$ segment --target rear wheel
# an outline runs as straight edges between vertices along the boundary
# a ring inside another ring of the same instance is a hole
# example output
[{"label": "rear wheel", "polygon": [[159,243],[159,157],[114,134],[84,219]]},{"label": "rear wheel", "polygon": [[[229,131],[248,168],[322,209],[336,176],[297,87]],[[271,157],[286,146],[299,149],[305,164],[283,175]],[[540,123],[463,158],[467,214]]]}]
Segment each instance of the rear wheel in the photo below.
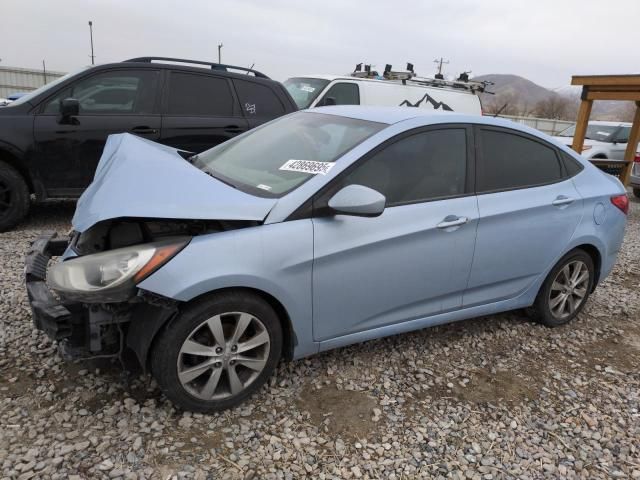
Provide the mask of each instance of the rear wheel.
[{"label": "rear wheel", "polygon": [[633,188],[633,192],[635,197],[638,198],[640,198],[640,188]]},{"label": "rear wheel", "polygon": [[583,308],[593,287],[595,269],[591,256],[582,250],[578,249],[569,253],[561,259],[548,275],[540,290],[533,306],[530,310],[534,319],[545,325],[553,327],[566,324],[578,315]]},{"label": "rear wheel", "polygon": [[28,212],[30,202],[28,186],[23,178],[17,170],[7,163],[0,161],[0,231],[5,231],[11,228],[23,218],[25,217]]},{"label": "rear wheel", "polygon": [[282,345],[282,331],[278,317],[269,304],[257,296],[241,292],[227,292],[200,301],[188,307],[167,326],[154,346],[151,356],[151,369],[162,390],[171,401],[183,409],[198,412],[213,412],[236,406],[258,390],[272,374],[280,357]]}]

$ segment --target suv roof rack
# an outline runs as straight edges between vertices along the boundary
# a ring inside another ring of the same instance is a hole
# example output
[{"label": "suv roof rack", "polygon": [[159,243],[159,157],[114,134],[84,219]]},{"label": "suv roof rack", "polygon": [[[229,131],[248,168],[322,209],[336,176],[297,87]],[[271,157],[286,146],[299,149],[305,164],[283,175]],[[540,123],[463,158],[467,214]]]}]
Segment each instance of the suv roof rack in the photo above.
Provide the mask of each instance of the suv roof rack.
[{"label": "suv roof rack", "polygon": [[269,79],[268,76],[256,70],[249,68],[225,64],[193,60],[168,57],[153,57],[139,57],[126,60],[123,62],[151,63],[154,61],[164,61],[178,63],[201,65],[205,65],[209,67],[213,70],[222,70],[220,71],[236,70],[244,72],[247,74],[252,73],[256,77]]},{"label": "suv roof rack", "polygon": [[363,70],[363,63],[358,63],[350,76],[358,78],[373,79],[385,81],[391,81],[400,82],[405,85],[408,84],[415,84],[432,87],[461,89],[466,90],[472,93],[486,93],[490,94],[493,92],[486,92],[486,87],[493,84],[493,82],[485,81],[480,82],[469,80],[469,72],[464,72],[455,80],[445,80],[441,74],[436,76],[436,78],[420,77],[415,74],[413,63],[407,63],[406,71],[392,71],[392,64],[386,64],[382,76],[376,71],[371,69],[371,65],[365,65]]}]

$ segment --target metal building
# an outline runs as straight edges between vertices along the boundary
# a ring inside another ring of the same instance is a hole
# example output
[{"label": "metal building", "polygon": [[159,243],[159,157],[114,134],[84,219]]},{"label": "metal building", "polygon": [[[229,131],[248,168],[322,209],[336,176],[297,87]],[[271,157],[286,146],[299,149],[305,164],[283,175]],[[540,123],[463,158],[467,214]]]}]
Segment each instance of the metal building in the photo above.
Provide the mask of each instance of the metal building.
[{"label": "metal building", "polygon": [[64,72],[60,72],[41,69],[30,69],[4,66],[0,66],[0,98],[5,98],[9,95],[16,93],[31,91],[64,75]]}]

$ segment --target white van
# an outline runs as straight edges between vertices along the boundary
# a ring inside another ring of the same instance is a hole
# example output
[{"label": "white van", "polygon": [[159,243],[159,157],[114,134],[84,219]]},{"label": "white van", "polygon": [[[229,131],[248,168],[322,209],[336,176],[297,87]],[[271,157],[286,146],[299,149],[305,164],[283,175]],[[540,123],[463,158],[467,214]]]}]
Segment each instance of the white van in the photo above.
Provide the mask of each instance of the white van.
[{"label": "white van", "polygon": [[463,83],[433,80],[431,85],[424,81],[409,80],[405,82],[398,80],[374,79],[332,75],[310,75],[290,78],[283,83],[300,109],[331,105],[407,106],[481,115],[482,111],[479,96],[470,88],[465,88]]}]

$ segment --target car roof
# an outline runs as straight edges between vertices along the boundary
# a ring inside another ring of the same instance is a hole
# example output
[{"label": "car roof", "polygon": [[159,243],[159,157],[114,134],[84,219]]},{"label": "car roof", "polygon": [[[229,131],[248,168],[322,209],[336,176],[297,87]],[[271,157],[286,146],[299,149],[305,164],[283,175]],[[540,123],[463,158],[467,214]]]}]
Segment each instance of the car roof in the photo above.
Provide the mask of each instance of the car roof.
[{"label": "car roof", "polygon": [[[126,60],[128,61],[106,63],[93,66],[89,66],[86,70],[100,69],[127,68],[138,68],[161,69],[199,73],[202,73],[239,79],[271,84],[276,83],[280,83],[275,80],[266,76],[262,77],[253,75],[220,69],[214,69],[204,65],[200,66],[195,64],[183,63],[171,63],[171,61],[161,61],[149,62]],[[233,66],[228,67],[233,68]]]},{"label": "car roof", "polygon": [[523,124],[507,119],[491,116],[458,113],[454,112],[411,107],[353,106],[337,106],[318,107],[305,110],[305,112],[329,114],[392,125],[401,122],[412,120],[413,126],[426,126],[434,124],[455,123],[461,123],[501,127],[525,133],[535,137],[555,142],[551,137],[540,131]]},{"label": "car roof", "polygon": [[520,128],[522,125],[512,121],[495,117],[459,113],[447,111],[422,108],[408,107],[365,106],[355,105],[342,105],[311,108],[307,111],[341,116],[391,125],[403,121],[419,117],[424,120],[424,124],[435,123],[443,123],[443,119],[448,122],[455,123],[466,123],[487,124],[520,129],[524,131],[531,130],[526,128]]},{"label": "car roof", "polygon": [[632,124],[627,122],[615,121],[589,121],[588,123],[589,125],[612,126],[631,126]]}]

